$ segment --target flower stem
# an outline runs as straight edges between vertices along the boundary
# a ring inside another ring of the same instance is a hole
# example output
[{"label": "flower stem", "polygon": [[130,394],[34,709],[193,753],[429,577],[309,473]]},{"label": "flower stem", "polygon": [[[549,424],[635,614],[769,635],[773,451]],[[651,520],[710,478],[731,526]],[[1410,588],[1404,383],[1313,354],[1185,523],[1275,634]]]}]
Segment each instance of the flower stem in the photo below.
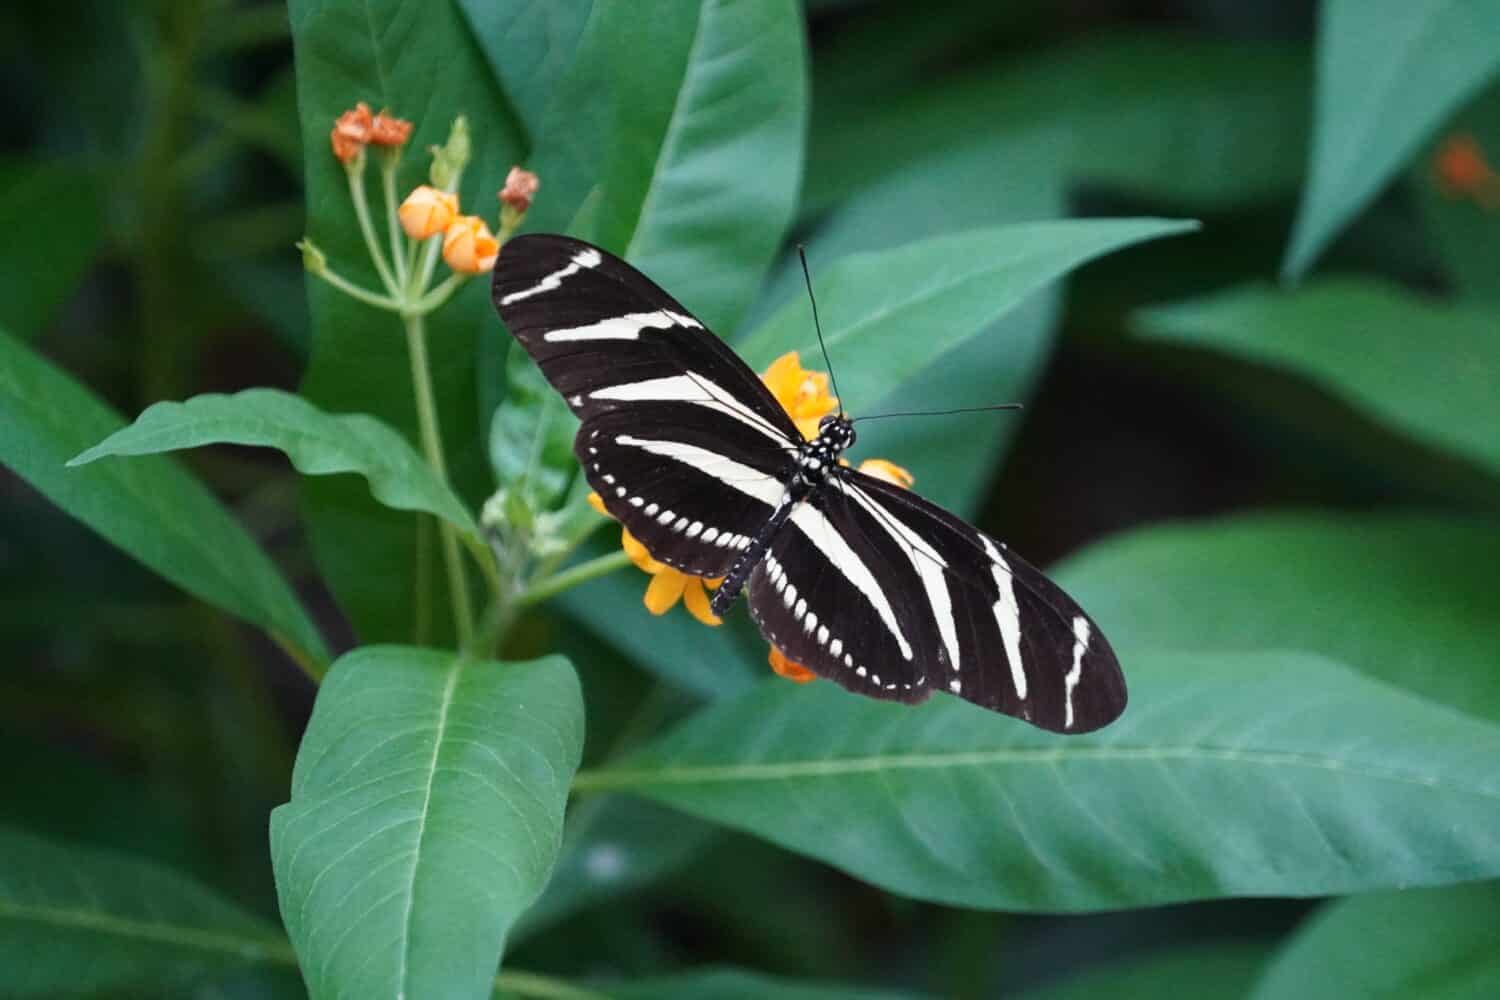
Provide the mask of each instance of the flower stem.
[{"label": "flower stem", "polygon": [[352,282],[326,266],[312,273],[350,297],[374,307],[390,311],[400,311],[403,305],[395,298],[370,291]]},{"label": "flower stem", "polygon": [[399,296],[399,288],[379,246],[370,215],[363,177],[363,156],[346,168],[351,197],[360,229],[370,256],[386,290],[392,297]]},{"label": "flower stem", "polygon": [[420,298],[410,308],[424,314],[432,311],[443,305],[464,282],[470,276],[460,272],[455,272],[446,279]]},{"label": "flower stem", "polygon": [[395,278],[398,287],[405,288],[408,276],[405,255],[403,251],[403,231],[399,222],[396,195],[396,174],[400,152],[383,151],[379,154],[381,178],[386,214],[386,221],[391,253],[391,262],[395,270]]},{"label": "flower stem", "polygon": [[[426,348],[423,317],[418,314],[405,314],[404,319],[421,440],[425,457],[441,482],[448,480]],[[463,568],[456,529],[447,520],[439,519],[438,524],[442,553],[447,572],[457,635],[461,648],[467,648],[473,643],[474,617],[466,578]]]},{"label": "flower stem", "polygon": [[516,606],[525,607],[537,603],[568,589],[593,579],[603,576],[630,565],[629,556],[623,551],[618,551],[582,563],[533,583],[517,597]]}]

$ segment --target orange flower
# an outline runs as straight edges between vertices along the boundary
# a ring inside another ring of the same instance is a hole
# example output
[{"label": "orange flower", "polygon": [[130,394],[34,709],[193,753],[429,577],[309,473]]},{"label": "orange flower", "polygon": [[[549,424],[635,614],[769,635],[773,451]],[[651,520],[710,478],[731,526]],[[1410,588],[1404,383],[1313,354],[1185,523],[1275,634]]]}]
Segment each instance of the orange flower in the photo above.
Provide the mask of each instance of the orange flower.
[{"label": "orange flower", "polygon": [[[703,579],[680,572],[653,559],[643,544],[622,527],[622,547],[634,565],[652,576],[643,601],[653,614],[662,615],[681,599],[692,615],[704,624],[719,625],[721,620],[712,614],[707,589],[718,589],[723,578]],[[797,352],[789,352],[776,360],[761,377],[778,402],[792,417],[800,432],[809,440],[817,436],[819,419],[837,410],[837,399],[828,394],[829,380],[827,374],[802,369]],[[860,471],[908,489],[915,480],[908,470],[882,459],[868,459],[859,466]],[[814,672],[790,659],[773,645],[767,654],[770,665],[777,674],[799,683],[805,683],[817,678]],[[589,493],[588,502],[599,514],[610,516],[598,493]]]},{"label": "orange flower", "polygon": [[1500,178],[1488,163],[1478,142],[1470,133],[1459,133],[1449,137],[1441,144],[1434,157],[1434,171],[1439,189],[1449,198],[1471,198],[1487,209],[1500,205]]},{"label": "orange flower", "polygon": [[[622,528],[622,548],[637,567],[652,576],[642,601],[653,615],[663,615],[681,600],[690,613],[702,623],[712,626],[721,625],[721,620],[712,613],[707,589],[717,589],[723,578],[705,579],[685,574],[652,558],[646,548],[628,530]],[[588,502],[599,513],[609,515],[597,493],[589,493]]]},{"label": "orange flower", "polygon": [[774,361],[762,376],[763,381],[777,400],[791,417],[805,439],[812,440],[817,436],[819,419],[837,410],[838,399],[829,394],[829,380],[827,374],[803,369],[800,364],[798,352],[793,351],[784,354]]},{"label": "orange flower", "polygon": [[780,676],[797,683],[806,683],[817,679],[817,675],[806,667],[789,659],[775,646],[769,648],[768,661],[773,671]]},{"label": "orange flower", "polygon": [[459,216],[448,225],[444,235],[443,258],[453,270],[463,273],[476,274],[492,270],[499,251],[499,243],[482,220],[476,216]]},{"label": "orange flower", "polygon": [[422,240],[446,231],[458,214],[458,200],[455,194],[439,190],[429,185],[420,185],[409,194],[398,210],[398,217],[404,230],[411,239]]},{"label": "orange flower", "polygon": [[339,116],[330,134],[330,138],[333,154],[343,163],[350,164],[361,152],[370,140],[374,121],[367,103],[359,102],[354,108],[346,111]]},{"label": "orange flower", "polygon": [[513,166],[508,173],[505,184],[498,197],[505,205],[518,214],[523,214],[528,210],[539,187],[539,180],[537,175],[518,166]]},{"label": "orange flower", "polygon": [[399,147],[407,142],[413,127],[411,122],[390,115],[386,110],[383,110],[372,119],[368,142],[377,145],[391,147]]}]

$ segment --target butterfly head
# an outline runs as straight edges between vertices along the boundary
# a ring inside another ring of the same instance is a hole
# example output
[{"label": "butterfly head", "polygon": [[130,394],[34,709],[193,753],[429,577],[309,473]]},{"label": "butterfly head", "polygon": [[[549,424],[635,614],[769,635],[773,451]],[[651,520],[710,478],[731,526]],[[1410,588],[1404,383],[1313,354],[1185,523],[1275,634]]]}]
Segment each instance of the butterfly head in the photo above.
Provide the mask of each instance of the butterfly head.
[{"label": "butterfly head", "polygon": [[818,441],[824,444],[836,455],[852,446],[856,439],[855,429],[848,417],[840,413],[825,416],[820,420]]}]

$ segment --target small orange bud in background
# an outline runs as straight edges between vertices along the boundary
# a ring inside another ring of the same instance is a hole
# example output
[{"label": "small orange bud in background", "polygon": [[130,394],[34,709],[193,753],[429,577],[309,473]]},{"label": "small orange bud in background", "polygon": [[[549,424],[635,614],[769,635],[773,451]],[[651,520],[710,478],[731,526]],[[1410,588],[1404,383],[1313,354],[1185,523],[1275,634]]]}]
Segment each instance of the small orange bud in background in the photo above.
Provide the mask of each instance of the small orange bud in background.
[{"label": "small orange bud in background", "polygon": [[411,122],[393,116],[383,110],[371,120],[369,142],[376,145],[391,147],[398,147],[405,144],[409,137],[413,127]]},{"label": "small orange bud in background", "polygon": [[1437,150],[1433,164],[1438,186],[1444,195],[1450,198],[1472,198],[1488,209],[1500,202],[1500,177],[1488,163],[1478,142],[1470,133],[1457,133],[1446,139]]},{"label": "small orange bud in background", "polygon": [[476,216],[459,216],[450,223],[445,232],[443,246],[443,258],[452,269],[461,273],[476,274],[492,270],[499,251],[499,243],[482,220]]},{"label": "small orange bud in background", "polygon": [[458,200],[455,194],[442,191],[428,185],[421,185],[413,190],[398,209],[398,216],[403,229],[411,239],[420,240],[445,232],[458,215]]},{"label": "small orange bud in background", "polygon": [[817,675],[803,666],[789,659],[773,645],[769,650],[768,661],[774,672],[780,676],[797,683],[806,683],[816,679]]},{"label": "small orange bud in background", "polygon": [[333,154],[342,162],[347,164],[353,161],[371,139],[373,120],[369,107],[363,102],[359,102],[356,107],[345,112],[339,116],[330,134],[330,138]]},{"label": "small orange bud in background", "polygon": [[508,174],[503,188],[498,197],[508,207],[519,214],[523,214],[528,210],[539,187],[539,180],[537,175],[518,166],[513,166]]}]

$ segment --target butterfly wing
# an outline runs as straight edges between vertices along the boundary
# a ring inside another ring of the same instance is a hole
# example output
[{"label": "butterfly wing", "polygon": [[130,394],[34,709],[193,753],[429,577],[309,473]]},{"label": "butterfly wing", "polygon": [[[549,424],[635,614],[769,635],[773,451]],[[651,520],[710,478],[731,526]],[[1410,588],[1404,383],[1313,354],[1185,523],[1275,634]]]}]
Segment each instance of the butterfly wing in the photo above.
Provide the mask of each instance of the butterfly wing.
[{"label": "butterfly wing", "polygon": [[503,322],[582,421],[574,446],[589,482],[608,508],[660,561],[695,575],[719,576],[771,514],[801,437],[790,419],[753,371],[674,299],[629,264],[590,244],[558,235],[524,235],[506,242],[493,276],[493,298]]},{"label": "butterfly wing", "polygon": [[[771,549],[775,560],[751,577],[751,610],[768,638],[794,660],[849,689],[879,697],[913,702],[938,689],[1053,731],[1080,734],[1106,725],[1124,710],[1127,694],[1116,656],[1094,622],[1054,583],[989,537],[912,492],[845,468],[810,501],[832,533],[848,541],[859,562],[838,558],[785,532]],[[786,587],[795,586],[797,599],[787,604]]]}]

